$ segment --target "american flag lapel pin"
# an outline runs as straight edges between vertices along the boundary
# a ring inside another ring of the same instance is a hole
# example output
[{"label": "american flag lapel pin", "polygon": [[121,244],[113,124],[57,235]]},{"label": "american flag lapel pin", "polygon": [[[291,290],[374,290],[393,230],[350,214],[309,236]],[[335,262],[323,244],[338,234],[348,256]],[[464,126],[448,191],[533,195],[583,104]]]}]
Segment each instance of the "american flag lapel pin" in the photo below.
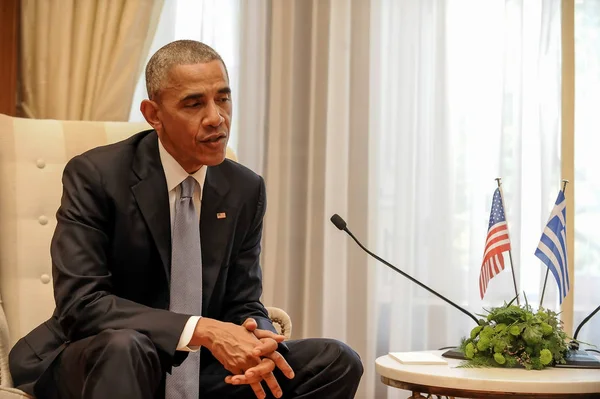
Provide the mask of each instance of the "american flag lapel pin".
[{"label": "american flag lapel pin", "polygon": [[218,213],[217,214],[217,219],[225,219],[226,217],[226,213],[224,212],[220,212]]}]

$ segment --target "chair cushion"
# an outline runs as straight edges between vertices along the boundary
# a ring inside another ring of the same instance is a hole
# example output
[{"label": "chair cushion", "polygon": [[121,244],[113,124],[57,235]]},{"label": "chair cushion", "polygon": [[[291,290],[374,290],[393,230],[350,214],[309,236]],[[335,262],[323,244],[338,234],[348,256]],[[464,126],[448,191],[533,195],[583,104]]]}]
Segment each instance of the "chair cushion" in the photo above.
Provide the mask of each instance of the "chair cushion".
[{"label": "chair cushion", "polygon": [[17,389],[11,388],[0,387],[0,399],[32,399],[32,397],[28,395],[24,392]]}]

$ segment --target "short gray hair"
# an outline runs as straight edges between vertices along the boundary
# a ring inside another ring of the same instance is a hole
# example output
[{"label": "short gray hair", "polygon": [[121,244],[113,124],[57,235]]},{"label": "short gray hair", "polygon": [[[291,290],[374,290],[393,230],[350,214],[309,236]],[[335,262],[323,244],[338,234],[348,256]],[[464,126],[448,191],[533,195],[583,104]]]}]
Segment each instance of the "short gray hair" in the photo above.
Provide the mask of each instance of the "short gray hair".
[{"label": "short gray hair", "polygon": [[190,65],[200,63],[207,63],[216,60],[220,61],[223,65],[227,75],[227,69],[220,55],[211,47],[201,42],[190,40],[179,40],[170,43],[160,48],[150,59],[145,69],[146,87],[149,99],[155,98],[158,93],[162,88],[165,80],[171,68],[177,65]]}]

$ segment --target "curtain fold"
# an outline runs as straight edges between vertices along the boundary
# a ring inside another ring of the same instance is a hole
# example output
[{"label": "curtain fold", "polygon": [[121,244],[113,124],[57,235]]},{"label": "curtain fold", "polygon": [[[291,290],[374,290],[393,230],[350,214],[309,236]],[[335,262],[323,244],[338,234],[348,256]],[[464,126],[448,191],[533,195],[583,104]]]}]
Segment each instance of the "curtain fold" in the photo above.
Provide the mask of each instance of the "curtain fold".
[{"label": "curtain fold", "polygon": [[22,55],[21,59],[22,93],[21,110],[26,117],[71,120],[104,120],[123,121],[128,119],[131,102],[137,78],[141,70],[158,22],[163,0],[91,0],[87,1],[67,0],[46,1],[40,0],[22,0]]},{"label": "curtain fold", "polygon": [[234,104],[238,104],[236,124],[233,128],[237,140],[236,145],[238,157],[242,163],[260,175],[264,174],[267,150],[266,145],[267,115],[269,84],[269,66],[271,6],[271,0],[255,0],[251,2],[240,1],[240,32],[238,50],[239,60],[237,72],[239,81],[238,92],[234,94]]},{"label": "curtain fold", "polygon": [[[265,177],[269,204],[265,221],[263,260],[264,280],[264,302],[284,308],[292,317],[295,337],[333,337],[346,342],[364,357],[366,374],[374,374],[374,369],[367,358],[372,312],[368,311],[369,280],[372,273],[366,266],[367,256],[328,221],[333,213],[338,213],[348,221],[353,233],[367,241],[368,170],[369,156],[368,140],[369,112],[369,19],[360,17],[369,14],[370,1],[355,2],[347,0],[317,1],[281,1],[273,2],[271,11],[268,120],[267,124]],[[364,384],[356,397],[367,397]]]}]

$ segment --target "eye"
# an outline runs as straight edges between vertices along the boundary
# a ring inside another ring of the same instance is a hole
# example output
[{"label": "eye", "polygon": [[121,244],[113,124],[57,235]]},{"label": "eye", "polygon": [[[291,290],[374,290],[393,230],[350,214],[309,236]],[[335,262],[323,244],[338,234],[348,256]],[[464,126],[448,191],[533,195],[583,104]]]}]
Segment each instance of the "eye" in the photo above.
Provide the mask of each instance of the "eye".
[{"label": "eye", "polygon": [[193,102],[195,103],[187,104],[184,106],[187,108],[195,108],[201,105],[201,103],[199,102]]}]

